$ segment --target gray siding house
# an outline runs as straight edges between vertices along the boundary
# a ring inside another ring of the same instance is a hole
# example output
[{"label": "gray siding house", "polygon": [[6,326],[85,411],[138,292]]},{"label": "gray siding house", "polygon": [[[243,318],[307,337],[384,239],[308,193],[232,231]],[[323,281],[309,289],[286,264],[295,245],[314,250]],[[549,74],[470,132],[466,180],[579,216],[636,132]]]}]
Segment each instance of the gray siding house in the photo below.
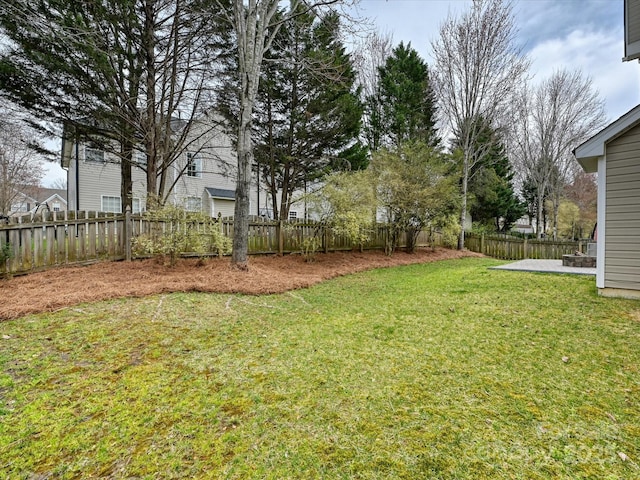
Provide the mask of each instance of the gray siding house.
[{"label": "gray siding house", "polygon": [[9,212],[9,216],[20,216],[28,214],[34,214],[43,210],[47,210],[53,212],[58,212],[67,210],[67,202],[66,200],[67,194],[66,190],[48,188],[37,186],[26,186],[16,194]]},{"label": "gray siding house", "polygon": [[[213,217],[220,215],[224,217],[233,216],[235,203],[236,160],[230,139],[219,130],[209,130],[204,135],[201,129],[207,126],[193,128],[194,139],[171,167],[167,180],[168,201],[191,211],[201,211]],[[71,134],[65,134],[62,141],[61,164],[67,171],[68,197],[68,209],[122,213],[120,164],[117,155],[109,153],[90,143],[81,141],[76,144]],[[145,156],[136,152],[133,160],[138,166],[133,169],[132,205],[134,214],[146,210],[146,174],[144,170]],[[256,183],[250,194],[250,214],[257,215],[260,209],[264,209],[265,193],[259,191]]]},{"label": "gray siding house", "polygon": [[598,201],[597,270],[596,282],[600,295],[640,298],[640,104],[575,149],[574,153],[585,172],[598,172]]}]

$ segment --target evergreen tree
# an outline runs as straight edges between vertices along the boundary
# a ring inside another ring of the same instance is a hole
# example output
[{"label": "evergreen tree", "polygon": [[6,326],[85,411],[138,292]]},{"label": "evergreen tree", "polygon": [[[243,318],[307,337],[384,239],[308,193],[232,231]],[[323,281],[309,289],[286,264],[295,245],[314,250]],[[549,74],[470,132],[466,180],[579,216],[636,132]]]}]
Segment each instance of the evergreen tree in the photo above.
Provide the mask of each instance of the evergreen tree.
[{"label": "evergreen tree", "polygon": [[[208,13],[207,0],[117,0],[106,2],[71,2],[64,0],[15,0],[0,7],[0,29],[11,42],[0,59],[0,93],[39,120],[35,125],[53,135],[58,135],[61,123],[77,139],[91,140],[117,156],[121,165],[123,205],[131,205],[132,167],[145,169],[147,176],[147,191],[150,197],[162,196],[171,188],[167,175],[171,165],[187,146],[189,129],[201,112],[206,85],[205,68],[213,62],[218,47],[216,43],[222,36]],[[142,150],[146,155],[146,165],[133,164],[133,150]],[[180,116],[181,132],[176,131],[174,119]]]},{"label": "evergreen tree", "polygon": [[[491,225],[498,231],[508,231],[513,223],[526,212],[526,207],[516,194],[513,185],[514,173],[508,158],[505,147],[497,131],[490,126],[484,119],[480,118],[475,123],[473,136],[478,144],[472,149],[480,158],[473,161],[473,168],[469,176],[468,191],[470,199],[470,211],[473,221],[487,225]],[[458,135],[454,142],[454,147],[460,148],[461,140]]]},{"label": "evergreen tree", "polygon": [[262,72],[256,105],[256,116],[254,124],[255,154],[261,177],[268,187],[276,218],[287,218],[294,192],[331,171],[366,167],[366,150],[357,141],[361,123],[362,110],[354,84],[355,76],[349,57],[340,39],[340,23],[337,13],[329,12],[321,16],[309,10],[296,15],[290,15],[285,27],[280,30],[267,54],[269,60]]},{"label": "evergreen tree", "polygon": [[372,151],[382,146],[399,148],[402,143],[409,141],[419,141],[434,147],[440,142],[435,125],[436,121],[436,110],[435,99],[427,65],[410,43],[406,45],[401,42],[393,51],[379,71],[379,81],[377,95],[367,98],[368,112],[371,121],[367,137],[372,139]]}]

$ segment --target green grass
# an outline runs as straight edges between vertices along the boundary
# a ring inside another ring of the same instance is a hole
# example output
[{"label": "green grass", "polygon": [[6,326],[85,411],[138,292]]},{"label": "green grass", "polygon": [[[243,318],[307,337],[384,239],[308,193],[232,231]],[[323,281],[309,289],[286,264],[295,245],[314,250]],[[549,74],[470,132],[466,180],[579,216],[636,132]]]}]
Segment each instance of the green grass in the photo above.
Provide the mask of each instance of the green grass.
[{"label": "green grass", "polygon": [[621,479],[640,478],[640,302],[597,297],[593,278],[487,270],[496,260],[466,259],[366,272],[283,295],[255,297],[201,294],[174,294],[83,305],[53,314],[29,316],[0,325],[0,478],[152,478],[387,479],[408,478]]}]

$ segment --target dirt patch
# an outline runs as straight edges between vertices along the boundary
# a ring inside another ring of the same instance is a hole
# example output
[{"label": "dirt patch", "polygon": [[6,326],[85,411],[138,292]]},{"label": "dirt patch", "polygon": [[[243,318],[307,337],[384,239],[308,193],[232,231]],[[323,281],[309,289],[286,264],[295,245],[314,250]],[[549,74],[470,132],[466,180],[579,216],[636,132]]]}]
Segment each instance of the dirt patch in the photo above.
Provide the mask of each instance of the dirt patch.
[{"label": "dirt patch", "polygon": [[139,260],[131,262],[107,262],[81,267],[60,268],[9,279],[0,280],[0,319],[11,319],[31,313],[53,311],[72,305],[121,297],[139,297],[166,292],[202,292],[260,294],[278,293],[310,286],[330,278],[375,268],[428,262],[480,255],[473,252],[439,249],[421,249],[413,254],[399,252],[390,257],[379,251],[318,254],[314,262],[308,263],[299,255],[250,257],[249,271],[239,271],[231,268],[229,258],[195,259],[182,259],[173,267],[166,266],[159,259]]}]

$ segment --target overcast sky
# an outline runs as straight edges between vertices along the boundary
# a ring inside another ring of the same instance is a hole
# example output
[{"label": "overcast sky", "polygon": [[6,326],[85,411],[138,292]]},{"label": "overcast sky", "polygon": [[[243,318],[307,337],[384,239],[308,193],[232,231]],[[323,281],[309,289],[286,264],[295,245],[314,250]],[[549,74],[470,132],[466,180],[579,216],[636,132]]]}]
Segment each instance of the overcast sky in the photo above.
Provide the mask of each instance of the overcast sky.
[{"label": "overcast sky", "polygon": [[[513,10],[518,31],[518,40],[524,52],[530,56],[532,62],[531,71],[535,81],[549,77],[556,70],[563,68],[580,70],[592,78],[594,85],[606,103],[607,114],[612,121],[640,103],[640,65],[636,62],[622,62],[624,51],[623,22],[623,0],[513,0]],[[438,36],[440,23],[450,14],[457,15],[469,9],[472,2],[468,0],[361,0],[358,8],[361,14],[372,20],[379,31],[392,33],[395,45],[401,41],[410,42],[427,62],[432,63],[430,41]]]},{"label": "overcast sky", "polygon": [[[531,72],[535,81],[546,78],[559,68],[578,69],[592,78],[595,87],[605,101],[607,115],[612,121],[640,103],[640,66],[637,61],[621,62],[624,53],[623,38],[623,0],[515,0],[513,4],[520,45],[531,58]],[[471,0],[360,0],[359,14],[370,19],[379,31],[392,33],[395,45],[402,41],[410,43],[428,63],[432,63],[430,43],[438,34],[439,26],[448,14],[456,15],[469,9]],[[59,166],[47,165],[49,172],[44,180],[45,186],[55,179],[66,175]]]}]

